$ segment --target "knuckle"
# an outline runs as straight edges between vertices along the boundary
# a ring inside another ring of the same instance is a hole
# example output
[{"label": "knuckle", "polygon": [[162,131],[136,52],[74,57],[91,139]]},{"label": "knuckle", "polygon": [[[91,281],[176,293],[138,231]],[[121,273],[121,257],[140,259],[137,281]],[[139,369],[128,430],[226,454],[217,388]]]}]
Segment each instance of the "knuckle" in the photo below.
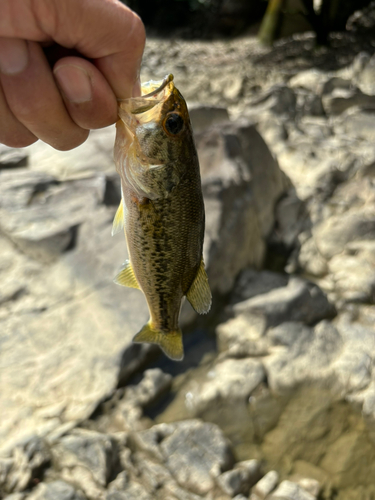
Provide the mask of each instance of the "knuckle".
[{"label": "knuckle", "polygon": [[128,32],[130,33],[133,40],[133,42],[135,46],[140,48],[142,52],[146,41],[146,33],[144,25],[141,19],[135,12],[131,11],[132,17],[132,23],[131,30]]}]

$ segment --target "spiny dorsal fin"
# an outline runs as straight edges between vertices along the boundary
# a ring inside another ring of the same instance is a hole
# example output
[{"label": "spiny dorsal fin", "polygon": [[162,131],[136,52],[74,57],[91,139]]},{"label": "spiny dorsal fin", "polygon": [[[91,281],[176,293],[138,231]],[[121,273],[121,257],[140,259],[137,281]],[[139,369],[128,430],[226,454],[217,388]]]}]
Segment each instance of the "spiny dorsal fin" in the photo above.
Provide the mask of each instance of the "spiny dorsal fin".
[{"label": "spiny dorsal fin", "polygon": [[118,232],[124,228],[124,214],[123,205],[123,201],[121,198],[121,201],[117,210],[113,221],[112,232],[112,236],[113,236],[118,233]]},{"label": "spiny dorsal fin", "polygon": [[150,343],[157,344],[170,359],[177,361],[183,360],[184,355],[182,339],[182,333],[180,329],[170,332],[163,332],[154,328],[150,321],[133,337],[133,342],[138,343]]},{"label": "spiny dorsal fin", "polygon": [[203,258],[202,258],[200,266],[196,276],[191,286],[186,295],[187,298],[194,309],[197,313],[201,314],[205,314],[209,312],[211,306],[212,298],[207,276],[204,265]]},{"label": "spiny dorsal fin", "polygon": [[140,288],[136,278],[131,264],[129,260],[127,260],[121,267],[119,272],[113,281],[117,284],[128,287],[135,288]]}]

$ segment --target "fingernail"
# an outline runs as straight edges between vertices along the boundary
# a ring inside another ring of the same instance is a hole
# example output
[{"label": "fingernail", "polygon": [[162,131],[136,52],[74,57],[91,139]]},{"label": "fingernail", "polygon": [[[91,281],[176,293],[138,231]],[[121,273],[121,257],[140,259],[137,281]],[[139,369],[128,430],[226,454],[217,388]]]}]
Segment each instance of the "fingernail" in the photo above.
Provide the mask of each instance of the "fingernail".
[{"label": "fingernail", "polygon": [[13,38],[8,38],[0,37],[0,71],[5,75],[14,75],[20,73],[27,68],[28,61],[28,49],[27,42],[24,40]]},{"label": "fingernail", "polygon": [[72,65],[60,65],[54,71],[54,75],[61,90],[68,100],[74,103],[81,103],[89,101],[92,99],[92,88],[90,79],[88,73],[83,69],[78,66]]}]

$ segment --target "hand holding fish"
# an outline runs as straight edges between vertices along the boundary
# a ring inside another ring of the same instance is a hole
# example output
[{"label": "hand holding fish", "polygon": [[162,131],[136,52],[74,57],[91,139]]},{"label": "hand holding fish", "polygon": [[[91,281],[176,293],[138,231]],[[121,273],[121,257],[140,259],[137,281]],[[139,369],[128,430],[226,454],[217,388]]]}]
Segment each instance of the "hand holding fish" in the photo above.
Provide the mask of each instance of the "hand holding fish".
[{"label": "hand holding fish", "polygon": [[0,0],[0,142],[13,147],[24,147],[40,139],[57,149],[68,150],[78,146],[86,140],[90,129],[103,127],[115,122],[117,118],[117,98],[123,99],[140,94],[139,71],[145,40],[144,27],[139,17],[118,0],[15,0]]}]

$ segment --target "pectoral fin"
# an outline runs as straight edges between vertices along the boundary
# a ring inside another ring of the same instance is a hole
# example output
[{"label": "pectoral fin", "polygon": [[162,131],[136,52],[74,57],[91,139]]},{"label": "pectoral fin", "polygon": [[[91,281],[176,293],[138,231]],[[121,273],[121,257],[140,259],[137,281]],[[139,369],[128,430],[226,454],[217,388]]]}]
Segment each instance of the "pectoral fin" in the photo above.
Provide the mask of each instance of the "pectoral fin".
[{"label": "pectoral fin", "polygon": [[157,344],[170,359],[178,361],[182,360],[184,356],[182,337],[182,333],[180,329],[172,332],[163,332],[154,328],[149,321],[133,339],[133,342],[138,343],[150,343]]},{"label": "pectoral fin", "polygon": [[123,201],[121,198],[121,201],[114,218],[112,229],[112,237],[124,228],[124,216]]},{"label": "pectoral fin", "polygon": [[131,264],[129,260],[127,260],[121,267],[120,271],[114,279],[113,281],[117,284],[128,287],[135,288],[140,288],[136,278]]},{"label": "pectoral fin", "polygon": [[197,313],[201,314],[205,314],[209,312],[211,306],[212,298],[207,276],[204,265],[203,258],[202,258],[200,266],[196,276],[191,286],[186,295],[187,298],[194,309]]}]

